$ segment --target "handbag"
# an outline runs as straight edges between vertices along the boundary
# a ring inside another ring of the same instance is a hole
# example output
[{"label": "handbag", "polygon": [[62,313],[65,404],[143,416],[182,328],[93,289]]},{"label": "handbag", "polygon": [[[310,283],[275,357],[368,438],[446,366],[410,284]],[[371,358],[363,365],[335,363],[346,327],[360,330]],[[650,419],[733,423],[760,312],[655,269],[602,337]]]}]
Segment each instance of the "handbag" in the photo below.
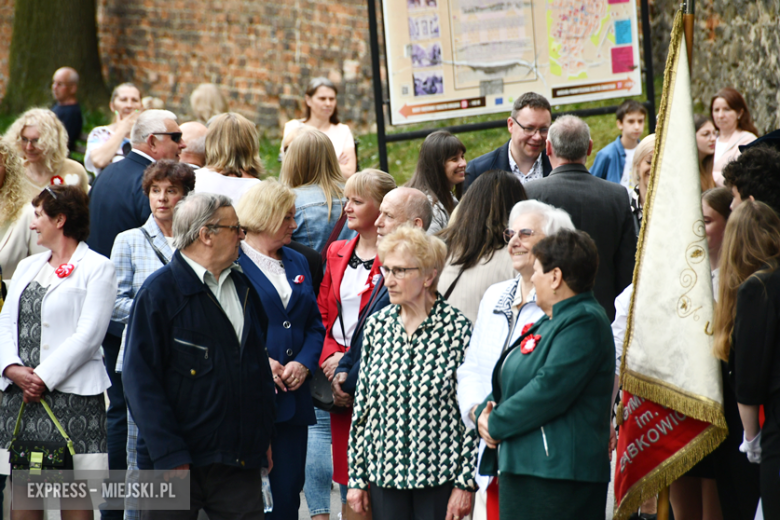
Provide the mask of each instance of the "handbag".
[{"label": "handbag", "polygon": [[8,449],[9,453],[9,462],[12,469],[23,470],[29,470],[32,475],[40,475],[42,469],[73,470],[73,458],[75,451],[73,443],[57,419],[46,401],[41,399],[41,404],[64,439],[63,441],[51,441],[17,440],[21,425],[21,419],[25,406],[25,402],[21,405],[14,430],[12,439]]},{"label": "handbag", "polygon": [[[310,385],[310,391],[313,401],[314,406],[325,411],[332,413],[343,413],[347,411],[347,407],[334,406],[334,399],[330,382],[320,366],[313,375]],[[342,314],[342,308],[340,302],[336,300],[338,312],[338,317],[341,327],[343,336],[346,336],[343,325]]]}]

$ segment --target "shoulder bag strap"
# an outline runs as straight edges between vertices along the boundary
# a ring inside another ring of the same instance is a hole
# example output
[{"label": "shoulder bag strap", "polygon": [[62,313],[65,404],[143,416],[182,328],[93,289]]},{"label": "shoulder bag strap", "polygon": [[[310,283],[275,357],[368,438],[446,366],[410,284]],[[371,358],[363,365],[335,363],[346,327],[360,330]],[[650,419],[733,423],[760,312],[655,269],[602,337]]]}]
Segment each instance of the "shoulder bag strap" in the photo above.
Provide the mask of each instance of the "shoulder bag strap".
[{"label": "shoulder bag strap", "polygon": [[334,241],[336,241],[342,230],[345,224],[347,218],[346,214],[342,209],[342,213],[335,225],[326,242],[321,251],[321,256],[323,264],[327,262],[327,253],[330,246]]},{"label": "shoulder bag strap", "polygon": [[151,247],[163,265],[167,265],[168,261],[161,251],[155,246],[150,235],[143,227],[138,227],[143,234]]},{"label": "shoulder bag strap", "polygon": [[448,300],[465,270],[465,267],[462,267],[459,272],[457,276],[447,290],[443,297],[444,300]]},{"label": "shoulder bag strap", "polygon": [[[59,422],[45,399],[41,399],[41,404],[60,433],[65,440],[69,451],[71,455],[75,455],[75,449],[72,441],[69,437],[64,429]],[[14,430],[11,443],[15,441],[19,433],[22,415],[25,408],[25,403],[23,402],[20,408]]]}]

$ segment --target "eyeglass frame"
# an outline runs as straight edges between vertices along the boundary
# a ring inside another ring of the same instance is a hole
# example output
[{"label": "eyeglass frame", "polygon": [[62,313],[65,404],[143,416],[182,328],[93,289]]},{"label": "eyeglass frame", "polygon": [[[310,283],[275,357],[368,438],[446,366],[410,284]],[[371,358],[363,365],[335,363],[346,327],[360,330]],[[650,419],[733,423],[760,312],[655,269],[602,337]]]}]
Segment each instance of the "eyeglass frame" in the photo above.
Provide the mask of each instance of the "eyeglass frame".
[{"label": "eyeglass frame", "polygon": [[521,237],[528,238],[536,234],[536,231],[531,229],[525,228],[516,231],[510,228],[508,228],[503,231],[502,235],[504,239],[505,243],[509,244],[514,237],[518,235]]},{"label": "eyeglass frame", "polygon": [[387,280],[388,274],[392,274],[393,277],[398,280],[405,279],[407,271],[415,270],[419,270],[421,267],[394,267],[390,268],[386,266],[380,266],[379,268],[384,278]]},{"label": "eyeglass frame", "polygon": [[48,185],[44,187],[43,191],[45,191],[49,193],[53,198],[55,200],[59,199],[58,198],[58,196],[56,193],[52,188],[51,185]]},{"label": "eyeglass frame", "polygon": [[540,137],[545,138],[549,134],[550,127],[535,128],[527,127],[518,122],[516,118],[512,116],[510,117],[514,122],[516,124],[521,128],[526,136],[531,137],[538,133]]},{"label": "eyeglass frame", "polygon": [[204,226],[212,230],[215,229],[224,228],[233,230],[238,235],[241,231],[246,235],[247,228],[240,225],[240,222],[235,225],[208,224],[208,225]]},{"label": "eyeglass frame", "polygon": [[23,145],[32,144],[33,147],[37,147],[40,141],[40,136],[39,138],[29,139],[23,136],[18,137]]},{"label": "eyeglass frame", "polygon": [[148,135],[168,135],[172,141],[178,144],[181,142],[182,137],[183,133],[181,131],[177,132],[153,132]]}]

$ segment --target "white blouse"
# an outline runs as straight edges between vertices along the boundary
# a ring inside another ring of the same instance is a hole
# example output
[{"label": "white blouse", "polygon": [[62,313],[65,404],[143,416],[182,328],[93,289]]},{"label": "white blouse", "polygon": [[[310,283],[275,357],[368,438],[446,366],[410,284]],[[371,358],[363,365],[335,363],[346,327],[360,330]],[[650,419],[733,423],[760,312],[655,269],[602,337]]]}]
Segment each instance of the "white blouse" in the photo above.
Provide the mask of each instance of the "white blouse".
[{"label": "white blouse", "polygon": [[333,336],[336,342],[345,347],[349,347],[359,319],[361,299],[368,285],[368,277],[374,260],[364,261],[354,253],[344,273],[340,287],[340,294],[344,333],[342,333],[342,325],[337,317],[332,328]]},{"label": "white blouse", "polygon": [[241,241],[241,247],[243,251],[255,264],[269,280],[277,291],[284,307],[286,308],[289,302],[292,292],[291,287],[287,278],[284,266],[281,260],[278,260],[263,254],[251,247],[246,241]]}]

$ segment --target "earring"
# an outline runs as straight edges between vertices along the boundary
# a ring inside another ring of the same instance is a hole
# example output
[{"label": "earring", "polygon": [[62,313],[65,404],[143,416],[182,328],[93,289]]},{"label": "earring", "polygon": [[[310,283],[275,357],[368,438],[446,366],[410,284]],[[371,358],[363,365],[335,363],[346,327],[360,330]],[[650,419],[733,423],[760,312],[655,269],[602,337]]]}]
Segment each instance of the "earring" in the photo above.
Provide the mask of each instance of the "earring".
[{"label": "earring", "polygon": [[557,294],[557,290],[553,289],[553,295],[556,295]]}]

